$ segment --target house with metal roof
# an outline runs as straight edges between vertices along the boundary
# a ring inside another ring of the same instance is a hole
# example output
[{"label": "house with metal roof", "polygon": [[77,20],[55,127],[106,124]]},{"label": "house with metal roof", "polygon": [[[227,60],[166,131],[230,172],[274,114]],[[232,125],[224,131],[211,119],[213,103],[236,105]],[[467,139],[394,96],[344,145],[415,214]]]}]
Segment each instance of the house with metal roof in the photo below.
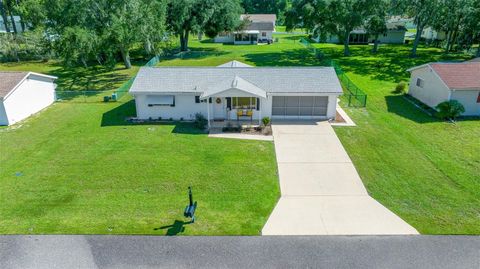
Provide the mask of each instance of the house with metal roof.
[{"label": "house with metal roof", "polygon": [[333,119],[336,114],[337,97],[342,94],[342,88],[333,67],[264,67],[240,66],[231,62],[217,67],[142,67],[137,75],[129,92],[134,96],[136,105],[137,119],[161,119],[193,120],[197,113],[203,114],[208,120],[209,124],[214,121],[226,123],[230,121],[249,120],[253,122],[260,122],[263,117],[269,117],[273,119]]},{"label": "house with metal roof", "polygon": [[472,62],[446,63],[438,62],[436,63],[430,63],[408,69],[411,74],[409,89],[408,94],[419,100],[430,107],[434,108],[441,102],[452,100],[458,100],[465,108],[464,116],[480,116],[480,62]]},{"label": "house with metal roof", "polygon": [[55,90],[56,86],[53,82],[57,79],[56,77],[30,72],[0,72],[0,125],[10,125],[27,118],[31,115],[36,113],[52,104],[55,100]]},{"label": "house with metal roof", "polygon": [[228,32],[219,34],[219,35],[213,39],[217,43],[230,43],[244,45],[248,44],[269,43],[273,42],[273,32],[275,31],[276,21],[276,14],[242,14],[240,17],[241,20],[247,21],[246,25],[244,29],[232,32]]}]

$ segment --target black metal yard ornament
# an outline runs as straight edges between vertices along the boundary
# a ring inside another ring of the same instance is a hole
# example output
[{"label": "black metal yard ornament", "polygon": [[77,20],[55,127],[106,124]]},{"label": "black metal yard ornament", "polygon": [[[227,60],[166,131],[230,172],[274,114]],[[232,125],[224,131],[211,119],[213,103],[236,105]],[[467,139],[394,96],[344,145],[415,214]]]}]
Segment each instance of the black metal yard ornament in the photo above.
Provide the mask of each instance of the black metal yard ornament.
[{"label": "black metal yard ornament", "polygon": [[189,205],[187,205],[185,209],[184,216],[187,217],[191,218],[191,223],[194,223],[195,219],[195,212],[197,205],[197,201],[193,202],[193,199],[191,187],[190,186],[188,187],[189,193],[188,191],[189,201]]}]

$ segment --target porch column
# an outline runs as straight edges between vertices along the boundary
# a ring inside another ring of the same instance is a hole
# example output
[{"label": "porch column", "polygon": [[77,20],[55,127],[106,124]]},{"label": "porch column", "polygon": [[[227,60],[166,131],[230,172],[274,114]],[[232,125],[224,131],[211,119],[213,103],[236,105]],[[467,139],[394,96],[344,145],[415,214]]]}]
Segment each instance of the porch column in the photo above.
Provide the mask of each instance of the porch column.
[{"label": "porch column", "polygon": [[209,130],[211,128],[210,117],[210,104],[209,99],[211,98],[207,98],[206,100],[207,104],[207,118],[208,126]]},{"label": "porch column", "polygon": [[259,105],[260,109],[259,110],[259,126],[261,126],[262,121],[261,112],[262,107],[263,109],[263,104],[262,106],[261,101],[262,99],[263,98],[258,98],[258,102],[260,102],[260,104],[256,104],[258,105],[257,106]]}]

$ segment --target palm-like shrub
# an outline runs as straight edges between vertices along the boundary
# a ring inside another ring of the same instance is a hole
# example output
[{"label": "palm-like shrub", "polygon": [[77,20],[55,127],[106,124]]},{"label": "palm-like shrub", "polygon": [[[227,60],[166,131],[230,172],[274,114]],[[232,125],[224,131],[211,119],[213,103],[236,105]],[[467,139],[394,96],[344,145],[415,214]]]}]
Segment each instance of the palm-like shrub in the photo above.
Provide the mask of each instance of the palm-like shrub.
[{"label": "palm-like shrub", "polygon": [[265,117],[261,119],[263,120],[262,121],[264,125],[265,126],[269,125],[271,120],[270,119],[269,117]]},{"label": "palm-like shrub", "polygon": [[445,101],[440,103],[435,107],[438,111],[437,115],[441,118],[444,119],[450,119],[454,120],[463,113],[465,112],[465,108],[464,107],[461,103],[456,100],[452,100],[448,101]]}]

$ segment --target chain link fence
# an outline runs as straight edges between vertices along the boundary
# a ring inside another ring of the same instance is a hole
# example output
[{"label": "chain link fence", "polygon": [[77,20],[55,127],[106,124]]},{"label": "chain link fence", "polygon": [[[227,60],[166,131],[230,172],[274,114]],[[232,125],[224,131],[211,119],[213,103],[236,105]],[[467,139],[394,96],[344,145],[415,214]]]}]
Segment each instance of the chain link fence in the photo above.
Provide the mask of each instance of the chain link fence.
[{"label": "chain link fence", "polygon": [[344,97],[348,106],[351,107],[366,107],[367,99],[367,94],[360,89],[357,85],[353,83],[341,68],[335,61],[331,59],[327,59],[324,53],[320,49],[316,48],[305,38],[301,38],[300,42],[310,53],[314,54],[317,59],[322,63],[322,65],[334,67],[335,70],[344,90]]}]

